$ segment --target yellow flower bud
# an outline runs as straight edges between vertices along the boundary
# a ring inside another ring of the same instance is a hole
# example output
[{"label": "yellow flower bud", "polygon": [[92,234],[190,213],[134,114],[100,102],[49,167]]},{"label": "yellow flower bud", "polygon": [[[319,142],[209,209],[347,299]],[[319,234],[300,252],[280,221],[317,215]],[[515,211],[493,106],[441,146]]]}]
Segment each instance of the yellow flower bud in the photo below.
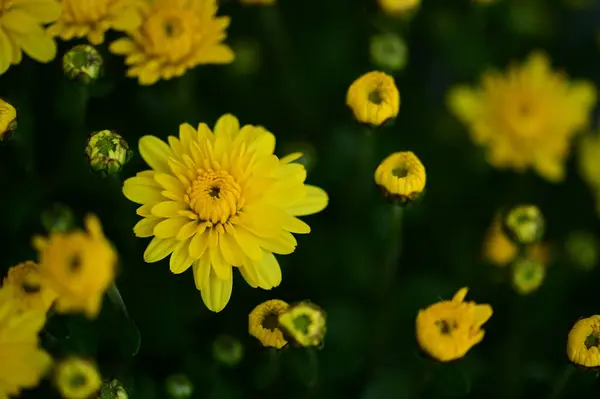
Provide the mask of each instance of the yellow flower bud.
[{"label": "yellow flower bud", "polygon": [[415,10],[420,6],[421,0],[378,0],[380,6],[385,13],[392,15],[402,15],[408,12]]},{"label": "yellow flower bud", "polygon": [[322,345],[326,330],[326,316],[322,309],[308,301],[304,301],[297,304],[292,305],[285,311],[279,315],[279,326],[297,345],[305,347],[310,346],[318,346]]},{"label": "yellow flower bud", "polygon": [[167,377],[165,384],[167,393],[171,398],[176,399],[186,399],[192,396],[194,391],[194,387],[187,375],[181,374],[174,374]]},{"label": "yellow flower bud", "polygon": [[363,75],[354,81],[349,88],[347,93],[346,102],[353,112],[354,116],[359,122],[379,126],[385,122],[396,117],[399,111],[400,103],[400,95],[395,83],[394,78],[382,72],[374,71]]},{"label": "yellow flower bud", "polygon": [[101,75],[103,66],[103,60],[100,54],[93,46],[86,44],[82,44],[71,48],[63,57],[63,69],[67,77],[71,79],[76,79],[88,85],[91,81],[97,80]]},{"label": "yellow flower bud", "polygon": [[228,335],[220,335],[213,343],[212,349],[214,359],[225,365],[232,367],[238,364],[242,360],[244,353],[244,348],[240,340],[235,337]]},{"label": "yellow flower bud", "polygon": [[385,196],[397,200],[400,204],[405,204],[414,200],[422,193],[425,188],[426,180],[426,174],[424,166],[414,153],[410,152],[397,152],[387,157],[377,168],[374,176],[376,184],[380,186]]},{"label": "yellow flower bud", "polygon": [[16,109],[10,104],[4,100],[0,99],[0,142],[8,139],[16,129],[17,125],[17,116]]},{"label": "yellow flower bud", "polygon": [[576,322],[569,333],[567,343],[567,354],[570,361],[578,365],[589,368],[600,367],[600,315],[595,315],[590,317],[581,319]]},{"label": "yellow flower bud", "polygon": [[515,289],[520,294],[525,295],[537,290],[543,283],[546,273],[546,268],[543,263],[531,257],[526,257],[517,259],[513,265],[512,274],[512,282]]},{"label": "yellow flower bud", "polygon": [[55,373],[55,383],[63,398],[68,399],[86,399],[99,390],[101,384],[101,378],[94,364],[91,362],[81,358],[73,357],[61,361],[57,366]]},{"label": "yellow flower bud", "polygon": [[406,66],[408,59],[408,49],[406,44],[402,37],[395,34],[385,33],[373,36],[370,40],[370,52],[371,62],[383,69],[395,71],[401,70]]},{"label": "yellow flower bud", "polygon": [[116,132],[109,130],[101,130],[103,131],[94,132],[89,136],[85,150],[85,154],[92,169],[105,175],[111,174],[119,172],[124,165],[130,160],[132,153],[126,141]]},{"label": "yellow flower bud", "polygon": [[533,205],[519,205],[509,210],[505,217],[504,227],[509,237],[517,243],[524,245],[532,244],[540,241],[543,236],[545,229],[545,224],[543,216],[538,207]]},{"label": "yellow flower bud", "polygon": [[287,340],[284,338],[283,333],[279,326],[278,317],[290,306],[285,302],[280,300],[275,299],[264,302],[256,306],[249,315],[249,333],[260,341],[263,346],[268,347],[272,347],[280,349],[287,345]]}]

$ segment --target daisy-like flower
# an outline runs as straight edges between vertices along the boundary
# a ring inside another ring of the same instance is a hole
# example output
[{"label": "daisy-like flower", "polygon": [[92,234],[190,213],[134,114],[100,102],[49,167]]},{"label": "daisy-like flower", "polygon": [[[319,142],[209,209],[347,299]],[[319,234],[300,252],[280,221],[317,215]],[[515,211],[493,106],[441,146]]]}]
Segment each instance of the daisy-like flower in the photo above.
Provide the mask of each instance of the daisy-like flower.
[{"label": "daisy-like flower", "polygon": [[284,336],[282,331],[279,327],[279,316],[288,309],[289,305],[285,302],[280,300],[268,300],[255,307],[249,315],[249,333],[260,341],[263,346],[280,349],[287,345],[287,341]]},{"label": "daisy-like flower", "polygon": [[312,346],[320,346],[323,342],[326,331],[326,317],[324,311],[317,306],[307,301],[304,301],[297,304],[292,305],[286,310],[280,314],[278,320],[279,328],[283,330],[297,345],[305,347]]},{"label": "daisy-like flower", "polygon": [[141,23],[141,13],[142,1],[138,0],[90,0],[86,1],[76,0],[61,0],[62,14],[59,20],[48,28],[48,33],[53,36],[57,36],[64,40],[86,37],[89,42],[95,45],[104,43],[104,33],[110,29],[120,31],[130,31],[136,29]]},{"label": "daisy-like flower", "polygon": [[600,315],[595,315],[590,317],[581,319],[576,322],[569,333],[567,343],[567,355],[571,362],[584,367],[593,368],[600,366]]},{"label": "daisy-like flower", "polygon": [[354,116],[359,122],[379,126],[388,120],[396,117],[399,111],[400,103],[400,95],[393,78],[382,72],[374,71],[363,75],[353,82],[349,88],[347,93],[346,102],[353,112]]},{"label": "daisy-like flower", "polygon": [[0,0],[0,74],[5,73],[11,64],[15,65],[19,64],[22,58],[22,51],[36,61],[44,63],[50,62],[56,55],[56,43],[43,29],[42,25],[53,22],[60,17],[61,11],[59,3],[55,0],[41,0],[37,1],[27,0]]},{"label": "daisy-like flower", "polygon": [[[17,121],[17,116],[16,109],[9,103],[1,99],[0,100],[0,141],[8,139],[12,133],[16,129]],[[0,34],[1,36],[1,29]]]},{"label": "daisy-like flower", "polygon": [[523,65],[513,65],[505,75],[495,72],[488,72],[483,77],[481,87],[473,89],[461,86],[450,91],[449,98],[450,108],[462,122],[468,126],[473,141],[479,145],[486,147],[488,162],[497,168],[510,168],[520,172],[532,168],[542,177],[553,182],[561,181],[564,177],[564,166],[569,150],[571,138],[589,123],[589,114],[596,101],[596,89],[590,82],[570,82],[564,74],[553,71],[547,56],[537,51],[531,55]]},{"label": "daisy-like flower", "polygon": [[128,33],[129,37],[119,39],[109,45],[112,53],[126,56],[125,63],[131,66],[127,73],[128,77],[137,77],[140,85],[152,85],[160,79],[169,79],[183,75],[187,70],[201,64],[225,64],[233,61],[234,55],[230,48],[221,42],[226,38],[226,30],[230,21],[229,17],[216,17],[217,7],[217,0],[157,0],[150,7],[143,9],[143,22],[138,29]]},{"label": "daisy-like flower", "polygon": [[40,348],[38,334],[47,319],[44,311],[38,310],[25,311],[15,302],[17,295],[15,286],[7,285],[0,289],[0,399],[19,394],[22,388],[34,388],[52,365],[52,359],[45,351]]},{"label": "daisy-like flower", "polygon": [[52,233],[48,238],[34,237],[34,246],[39,253],[40,273],[43,280],[58,296],[56,302],[56,308],[58,312],[82,312],[89,318],[96,317],[101,307],[104,293],[113,282],[117,260],[116,252],[103,234],[100,222],[94,215],[88,215],[85,220],[87,232],[79,230],[65,233],[61,232]]},{"label": "daisy-like flower", "polygon": [[195,129],[187,123],[180,126],[179,137],[168,137],[169,145],[154,136],[146,136],[140,139],[139,153],[153,170],[142,172],[124,182],[123,193],[129,200],[144,205],[138,209],[138,215],[145,217],[133,228],[137,237],[153,237],[144,254],[144,260],[149,263],[156,262],[170,255],[170,268],[173,273],[182,273],[192,266],[196,285],[207,307],[214,312],[221,311],[229,301],[232,289],[232,267],[237,268],[250,286],[268,290],[279,285],[282,278],[281,270],[274,254],[290,254],[295,250],[296,240],[292,233],[306,234],[311,228],[297,217],[316,213],[327,207],[328,195],[320,188],[304,184],[307,172],[302,164],[291,163],[302,155],[298,153],[279,159],[274,154],[275,136],[261,127],[247,125],[240,128],[238,120],[228,113],[218,120],[213,133],[204,122]]},{"label": "daisy-like flower", "polygon": [[384,159],[375,171],[374,178],[377,185],[380,186],[385,196],[398,201],[403,204],[410,202],[417,198],[425,189],[426,179],[426,174],[424,166],[414,153],[410,152],[398,152],[390,155]]},{"label": "daisy-like flower", "polygon": [[25,310],[35,310],[47,312],[54,302],[57,295],[52,289],[45,284],[40,275],[39,266],[34,262],[28,261],[9,269],[7,276],[3,279],[3,286],[10,286],[14,287],[15,300],[17,304]]},{"label": "daisy-like flower", "polygon": [[86,359],[76,357],[72,357],[63,360],[57,365],[54,374],[54,382],[64,399],[85,399],[90,398],[93,394],[99,390],[102,382],[101,377],[94,364]]},{"label": "daisy-like flower", "polygon": [[481,327],[492,316],[493,311],[490,305],[464,301],[468,288],[462,288],[456,293],[451,301],[443,301],[439,302],[419,311],[416,321],[416,334],[418,342],[422,349],[432,357],[441,362],[446,362],[462,358],[468,351],[472,347],[481,341],[485,335]]},{"label": "daisy-like flower", "polygon": [[421,0],[378,0],[379,5],[385,13],[392,15],[401,15],[414,10],[420,6]]}]

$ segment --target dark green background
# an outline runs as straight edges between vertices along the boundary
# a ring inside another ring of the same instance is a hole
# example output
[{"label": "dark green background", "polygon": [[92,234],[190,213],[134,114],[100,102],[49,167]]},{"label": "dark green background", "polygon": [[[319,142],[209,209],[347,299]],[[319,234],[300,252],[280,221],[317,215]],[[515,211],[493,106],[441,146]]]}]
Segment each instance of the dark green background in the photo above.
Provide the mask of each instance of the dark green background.
[{"label": "dark green background", "polygon": [[[576,230],[598,231],[593,197],[577,173],[573,157],[569,160],[568,177],[562,184],[553,185],[530,173],[522,175],[490,168],[463,128],[447,111],[444,94],[453,83],[473,83],[486,67],[504,68],[510,61],[522,59],[534,49],[546,49],[555,64],[575,78],[589,78],[600,86],[600,61],[595,34],[600,25],[600,3],[578,11],[556,0],[506,0],[490,7],[474,7],[469,1],[427,0],[409,25],[382,16],[374,1],[326,0],[281,0],[277,7],[243,7],[233,1],[223,2],[220,14],[232,16],[228,44],[250,43],[259,53],[259,69],[244,73],[244,61],[225,66],[200,66],[178,79],[143,88],[126,77],[122,59],[108,54],[106,43],[99,47],[107,65],[105,78],[86,90],[62,76],[60,56],[75,42],[61,43],[56,61],[45,66],[26,60],[0,77],[0,95],[18,108],[19,126],[14,138],[0,147],[0,233],[3,269],[36,256],[30,244],[32,234],[43,233],[39,214],[56,201],[72,207],[79,221],[86,212],[95,212],[120,252],[121,266],[117,283],[132,317],[141,332],[141,350],[133,357],[135,329],[107,300],[101,317],[93,324],[77,317],[53,318],[48,327],[57,341],[44,340],[54,354],[78,353],[96,357],[104,376],[122,379],[132,398],[166,398],[163,382],[170,373],[187,373],[195,385],[194,398],[350,398],[373,399],[463,397],[482,398],[542,398],[549,395],[567,363],[565,350],[567,333],[576,320],[599,312],[598,270],[586,273],[574,269],[560,251],[567,233]],[[167,261],[146,265],[141,256],[149,240],[133,237],[136,206],[121,195],[121,180],[146,167],[136,150],[138,138],[149,133],[164,139],[177,133],[180,122],[214,124],[219,116],[230,111],[244,124],[261,124],[277,135],[277,156],[311,145],[314,152],[308,182],[325,188],[331,196],[325,212],[305,218],[314,231],[299,238],[296,253],[279,257],[283,272],[283,284],[270,292],[251,288],[236,274],[232,299],[219,315],[205,309],[190,272],[172,276]],[[547,238],[557,254],[542,288],[525,298],[513,293],[505,273],[481,262],[480,252],[484,231],[497,208],[519,202],[538,203],[548,222]],[[418,309],[451,295],[462,286],[471,287],[468,298],[493,305],[494,315],[485,326],[487,337],[461,360],[451,365],[436,365],[419,354],[414,337],[414,321]],[[395,123],[377,131],[372,142],[344,104],[347,87],[361,74],[377,68],[369,62],[368,45],[371,34],[394,31],[405,35],[411,54],[407,69],[394,75],[401,94],[401,110]],[[315,370],[304,350],[287,350],[270,364],[267,351],[247,333],[247,314],[259,303],[271,297],[293,302],[307,298],[322,306],[328,314],[328,333]],[[383,266],[392,246],[389,208],[372,181],[374,168],[387,154],[401,150],[415,151],[427,169],[426,196],[406,211],[402,254],[392,289],[386,292],[382,311]],[[83,154],[87,133],[104,128],[119,131],[137,153],[119,177],[103,178],[88,171]],[[211,343],[222,332],[238,337],[245,347],[245,359],[235,368],[220,367],[212,358]],[[596,373],[576,370],[561,396],[597,395]],[[49,382],[24,397],[54,397]],[[385,329],[379,332],[377,321],[384,314]]]}]

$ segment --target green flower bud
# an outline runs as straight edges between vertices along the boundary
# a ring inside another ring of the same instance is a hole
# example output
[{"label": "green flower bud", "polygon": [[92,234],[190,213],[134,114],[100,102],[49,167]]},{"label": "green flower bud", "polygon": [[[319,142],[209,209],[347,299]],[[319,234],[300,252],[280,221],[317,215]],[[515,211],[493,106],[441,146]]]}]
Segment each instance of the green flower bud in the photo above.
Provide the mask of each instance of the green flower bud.
[{"label": "green flower bud", "polygon": [[408,59],[408,49],[406,43],[400,35],[384,33],[373,36],[370,40],[370,52],[371,62],[381,68],[394,71],[402,70],[406,66]]},{"label": "green flower bud", "polygon": [[303,301],[298,303],[290,305],[278,318],[279,326],[284,332],[288,338],[298,346],[306,347],[311,346],[322,347],[326,331],[326,316],[324,310],[309,301]]},{"label": "green flower bud", "polygon": [[128,399],[128,394],[121,383],[118,380],[114,379],[115,380],[103,382],[97,399]]},{"label": "green flower bud", "polygon": [[527,245],[532,244],[540,241],[543,236],[545,229],[545,222],[542,214],[538,207],[533,205],[519,205],[509,210],[506,214],[504,222],[504,227],[507,234],[516,244]]},{"label": "green flower bud", "polygon": [[598,259],[598,241],[595,236],[590,233],[584,232],[573,232],[568,235],[565,244],[565,251],[569,262],[579,269],[587,271],[591,270],[596,266]]},{"label": "green flower bud", "polygon": [[525,295],[537,290],[542,284],[546,274],[545,266],[540,262],[530,258],[518,258],[513,265],[512,272],[512,282],[515,289],[520,294]]},{"label": "green flower bud", "polygon": [[73,212],[69,207],[63,204],[56,203],[44,211],[41,216],[41,223],[48,233],[61,232],[65,232],[71,230],[74,226],[74,222],[75,220]]},{"label": "green flower bud", "polygon": [[212,349],[214,358],[220,363],[230,367],[237,365],[242,360],[244,353],[244,348],[241,342],[235,337],[228,335],[220,335],[213,343]]},{"label": "green flower bud", "polygon": [[130,160],[132,153],[126,141],[116,132],[108,130],[101,130],[103,131],[94,132],[89,136],[85,150],[85,154],[90,165],[94,171],[99,172],[105,175],[111,174],[119,172],[124,165]]},{"label": "green flower bud", "polygon": [[239,75],[245,76],[255,74],[260,69],[261,63],[261,50],[258,42],[249,40],[241,40],[232,44],[232,47],[235,53],[235,59],[231,65],[232,71]]},{"label": "green flower bud", "polygon": [[186,375],[182,374],[174,374],[167,377],[165,384],[166,390],[169,396],[174,399],[186,399],[192,396],[194,388],[192,383]]},{"label": "green flower bud", "polygon": [[102,72],[103,64],[103,60],[100,54],[93,46],[86,44],[82,44],[71,48],[63,57],[63,69],[67,77],[81,81],[82,83],[89,84],[90,82],[99,78]]},{"label": "green flower bud", "polygon": [[17,127],[17,116],[16,109],[9,103],[1,99],[0,100],[0,142],[9,139]]}]

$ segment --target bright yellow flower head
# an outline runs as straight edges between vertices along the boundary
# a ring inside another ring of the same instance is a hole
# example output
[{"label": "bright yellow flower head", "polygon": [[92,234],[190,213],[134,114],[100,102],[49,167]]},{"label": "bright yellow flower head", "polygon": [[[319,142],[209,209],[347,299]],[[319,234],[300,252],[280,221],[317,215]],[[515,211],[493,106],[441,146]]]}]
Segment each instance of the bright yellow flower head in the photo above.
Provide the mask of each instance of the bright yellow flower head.
[{"label": "bright yellow flower head", "polygon": [[306,347],[311,346],[318,346],[322,344],[326,331],[326,318],[323,310],[317,306],[307,301],[292,305],[286,310],[279,315],[278,324],[296,344]]},{"label": "bright yellow flower head", "polygon": [[144,258],[147,263],[156,262],[170,255],[170,268],[173,273],[182,273],[192,266],[196,285],[207,307],[214,312],[220,312],[229,301],[232,289],[232,267],[237,267],[249,285],[269,290],[279,285],[283,276],[274,254],[290,254],[295,250],[296,240],[292,233],[307,234],[311,228],[297,217],[319,212],[327,206],[328,195],[320,188],[304,184],[306,171],[303,165],[291,162],[302,156],[297,152],[281,159],[274,155],[275,136],[262,127],[248,125],[241,127],[234,116],[227,114],[218,119],[213,133],[206,124],[201,123],[197,130],[187,123],[180,126],[178,138],[169,136],[169,145],[154,136],[146,136],[140,139],[139,153],[153,170],[144,171],[124,182],[123,193],[129,200],[144,205],[138,209],[138,214],[144,217],[133,229],[138,237],[154,237],[145,251]]},{"label": "bright yellow flower head", "polygon": [[288,309],[288,304],[280,300],[268,300],[255,307],[249,315],[249,333],[256,338],[266,347],[273,347],[281,350],[287,343],[279,326],[278,318],[284,311]]},{"label": "bright yellow flower head", "polygon": [[54,379],[55,383],[63,398],[68,399],[85,399],[90,398],[93,394],[99,390],[102,382],[101,377],[94,364],[91,362],[82,358],[72,357],[61,361],[56,367]]},{"label": "bright yellow flower head", "polygon": [[410,11],[414,10],[420,6],[421,0],[378,0],[378,2],[383,11],[391,15],[396,15],[403,14]]},{"label": "bright yellow flower head", "polygon": [[103,234],[99,220],[94,215],[88,215],[85,220],[87,232],[79,230],[67,233],[57,232],[51,234],[48,238],[34,237],[34,245],[39,252],[40,270],[41,276],[51,289],[57,293],[56,309],[60,312],[83,312],[87,317],[92,318],[96,317],[101,307],[104,293],[113,282],[117,260],[116,252]]},{"label": "bright yellow flower head", "polygon": [[128,77],[138,77],[140,85],[152,85],[160,79],[169,79],[183,75],[187,70],[201,64],[225,64],[233,61],[234,55],[230,48],[221,42],[227,37],[225,31],[230,21],[229,17],[216,17],[217,7],[217,0],[156,0],[151,7],[144,9],[143,22],[137,30],[129,33],[129,38],[118,39],[109,46],[113,53],[127,56],[125,63],[131,66],[127,73]]},{"label": "bright yellow flower head", "polygon": [[501,215],[497,215],[493,220],[489,228],[484,241],[483,250],[483,255],[484,259],[497,266],[502,267],[507,265],[512,262],[518,253],[518,247],[505,233],[502,226],[502,219]]},{"label": "bright yellow flower head", "polygon": [[140,0],[61,0],[62,14],[59,20],[48,28],[48,33],[53,36],[58,36],[64,40],[70,40],[76,38],[86,37],[90,43],[97,45],[104,42],[104,35],[107,30],[112,29],[120,31],[130,31],[137,28],[141,23]]},{"label": "bright yellow flower head", "polygon": [[463,287],[456,293],[451,301],[443,301],[439,302],[419,311],[416,321],[416,333],[418,342],[422,349],[434,358],[442,362],[446,362],[458,359],[464,356],[469,349],[481,341],[485,335],[481,327],[493,314],[492,306],[485,304],[479,305],[474,302],[464,302],[468,289]]},{"label": "bright yellow flower head", "polygon": [[39,267],[35,262],[28,261],[8,269],[8,274],[4,279],[3,286],[14,286],[15,300],[24,310],[35,310],[47,312],[54,302],[57,296],[52,289],[47,286],[40,276]]},{"label": "bright yellow flower head", "polygon": [[16,128],[17,121],[17,116],[16,109],[9,103],[1,99],[0,100],[0,141],[7,139],[10,135]]},{"label": "bright yellow flower head", "polygon": [[16,65],[20,63],[23,51],[30,57],[38,62],[47,63],[56,57],[56,44],[51,37],[47,34],[41,25],[53,22],[60,17],[61,11],[59,3],[55,0],[0,0],[0,74],[5,73],[11,64]]},{"label": "bright yellow flower head", "polygon": [[600,367],[600,315],[595,315],[588,318],[581,319],[576,322],[569,333],[567,344],[567,354],[571,362],[581,366],[591,368]]},{"label": "bright yellow flower head", "polygon": [[449,92],[449,105],[458,118],[468,126],[473,141],[487,148],[488,162],[497,168],[511,168],[520,172],[532,167],[545,179],[555,182],[564,179],[564,164],[567,157],[571,138],[588,124],[589,114],[596,101],[596,89],[590,82],[570,82],[564,74],[553,71],[546,55],[537,51],[531,55],[523,65],[513,65],[505,75],[495,72],[487,72],[482,78],[482,86],[478,88],[458,87]]},{"label": "bright yellow flower head", "polygon": [[361,76],[351,84],[347,92],[346,103],[352,110],[355,118],[360,122],[378,126],[382,124],[388,120],[396,117],[399,111],[400,103],[400,95],[395,83],[394,78],[382,72],[374,71]]},{"label": "bright yellow flower head", "polygon": [[36,386],[51,366],[52,360],[48,354],[38,347],[39,343],[38,333],[42,328],[46,320],[45,312],[34,310],[23,312],[21,307],[15,301],[16,296],[15,289],[12,285],[7,285],[0,289],[0,398],[6,399],[8,395],[18,395],[22,388],[32,388]]},{"label": "bright yellow flower head", "polygon": [[425,188],[426,180],[426,174],[424,166],[414,153],[410,152],[398,152],[392,154],[382,161],[376,170],[374,176],[376,184],[381,187],[385,195],[398,200],[402,203],[406,203],[414,200],[422,193]]}]

